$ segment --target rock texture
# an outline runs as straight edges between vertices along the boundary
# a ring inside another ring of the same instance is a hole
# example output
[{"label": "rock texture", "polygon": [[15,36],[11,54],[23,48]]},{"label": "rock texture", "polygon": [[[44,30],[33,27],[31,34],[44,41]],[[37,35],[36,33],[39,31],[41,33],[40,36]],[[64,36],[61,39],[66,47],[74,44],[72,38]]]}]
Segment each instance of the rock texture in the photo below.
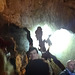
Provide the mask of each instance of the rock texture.
[{"label": "rock texture", "polygon": [[63,25],[67,26],[71,24],[72,25],[71,23],[74,19],[75,21],[74,17],[75,19],[75,0],[0,0],[0,7],[1,17],[8,22],[14,23],[15,24],[21,27],[26,27],[31,28],[39,23],[39,24],[42,23],[50,23],[48,24],[54,23],[58,28],[63,27],[65,26]]},{"label": "rock texture", "polygon": [[[29,45],[32,41],[33,40],[29,40],[28,36],[30,37],[30,35],[28,35],[27,37],[27,32],[25,28],[26,26],[26,28],[31,30],[33,28],[39,24],[44,25],[46,23],[50,26],[54,26],[58,29],[63,28],[65,28],[72,31],[74,34],[75,32],[75,0],[0,0],[0,37],[3,38],[3,39],[8,41],[8,39],[12,40],[13,41],[15,46],[14,48],[21,52],[23,50],[27,51],[29,47]],[[6,47],[6,46],[7,45],[3,46]],[[75,50],[75,48],[72,49]],[[73,54],[70,55],[73,56]],[[67,60],[66,58],[65,61]],[[65,63],[64,61],[63,63]],[[11,45],[10,46],[11,48]]]}]

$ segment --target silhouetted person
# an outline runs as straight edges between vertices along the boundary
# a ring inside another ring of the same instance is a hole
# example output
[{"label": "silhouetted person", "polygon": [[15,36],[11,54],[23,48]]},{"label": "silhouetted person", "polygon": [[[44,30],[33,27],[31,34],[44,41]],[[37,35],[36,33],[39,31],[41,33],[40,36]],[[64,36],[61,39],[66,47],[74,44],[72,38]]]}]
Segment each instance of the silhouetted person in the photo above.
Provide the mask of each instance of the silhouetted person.
[{"label": "silhouetted person", "polygon": [[49,35],[46,41],[47,44],[48,42],[48,46],[51,46],[52,44],[49,38],[52,36],[50,35]]},{"label": "silhouetted person", "polygon": [[36,36],[36,37],[39,42],[39,45],[41,52],[45,52],[46,51],[45,44],[45,40],[42,40],[42,36],[43,34],[41,26],[40,28],[39,26],[35,32]]},{"label": "silhouetted person", "polygon": [[49,38],[50,38],[51,35],[49,35],[47,40],[42,40],[42,36],[43,32],[41,27],[38,27],[36,31],[35,32],[37,40],[39,40],[39,43],[40,49],[42,53],[42,57],[46,59],[47,61],[47,59],[51,59],[52,58],[55,64],[56,64],[62,69],[60,70],[64,70],[65,67],[64,66],[56,57],[49,52],[49,49],[47,51],[45,47],[45,42],[48,43],[49,47],[50,49],[50,47],[52,44]]},{"label": "silhouetted person", "polygon": [[50,72],[48,63],[41,59],[37,59],[30,61],[28,65],[26,67],[26,71],[25,75],[50,75]]}]

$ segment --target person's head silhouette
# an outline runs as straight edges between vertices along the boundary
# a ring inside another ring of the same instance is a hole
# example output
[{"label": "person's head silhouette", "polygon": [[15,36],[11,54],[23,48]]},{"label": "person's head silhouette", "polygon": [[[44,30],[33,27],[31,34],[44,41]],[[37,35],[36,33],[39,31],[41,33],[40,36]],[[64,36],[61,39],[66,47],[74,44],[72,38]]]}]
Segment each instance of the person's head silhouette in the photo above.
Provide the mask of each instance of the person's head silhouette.
[{"label": "person's head silhouette", "polygon": [[43,35],[42,30],[42,28],[40,27],[39,26],[35,32],[37,40],[43,39],[42,38],[42,33]]}]

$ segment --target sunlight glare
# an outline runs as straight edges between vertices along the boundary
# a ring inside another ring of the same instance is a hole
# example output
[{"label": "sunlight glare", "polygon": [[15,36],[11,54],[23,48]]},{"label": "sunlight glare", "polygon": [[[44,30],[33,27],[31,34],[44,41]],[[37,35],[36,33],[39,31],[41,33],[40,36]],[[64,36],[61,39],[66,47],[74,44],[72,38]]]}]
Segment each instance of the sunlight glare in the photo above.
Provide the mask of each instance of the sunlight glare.
[{"label": "sunlight glare", "polygon": [[54,33],[51,37],[50,39],[52,43],[52,45],[50,51],[51,53],[57,55],[61,55],[62,52],[67,49],[71,42],[72,35],[68,30],[64,29],[59,29],[61,30],[58,30],[55,32]]},{"label": "sunlight glare", "polygon": [[42,40],[43,38],[43,40],[48,38],[48,36],[52,34],[52,29],[46,24],[42,27],[43,33]]}]

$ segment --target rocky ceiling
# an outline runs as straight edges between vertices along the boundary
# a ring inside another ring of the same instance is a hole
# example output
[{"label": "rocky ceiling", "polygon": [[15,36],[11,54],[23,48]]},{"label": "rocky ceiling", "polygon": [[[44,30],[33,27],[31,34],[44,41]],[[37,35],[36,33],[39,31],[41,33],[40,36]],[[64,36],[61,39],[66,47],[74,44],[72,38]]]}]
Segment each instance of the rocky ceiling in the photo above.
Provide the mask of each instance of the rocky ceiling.
[{"label": "rocky ceiling", "polygon": [[[27,31],[28,33],[28,37],[30,37],[30,32],[26,29],[31,29],[38,25],[38,24],[43,25],[46,23],[50,26],[55,26],[59,29],[61,28],[65,28],[70,30],[75,33],[75,0],[0,0],[0,38],[2,38],[3,36],[4,41],[3,46],[5,42],[9,48],[9,44],[10,46],[9,50],[10,49],[11,49],[12,40],[14,42],[15,46],[14,48],[20,51],[25,50],[25,51],[28,50],[29,46],[29,42],[32,40],[29,41],[27,37]],[[66,51],[69,53],[67,54],[63,53],[65,54],[61,56],[64,57],[65,61],[70,58],[75,57],[75,56],[74,52],[75,54],[74,40],[72,46],[73,47],[72,50],[74,50],[74,51]],[[61,57],[61,61],[64,63],[66,62],[62,61],[64,59],[62,58]],[[1,42],[0,40],[0,47],[2,43]],[[69,58],[68,55],[71,55]],[[65,56],[66,54],[66,58]]]},{"label": "rocky ceiling", "polygon": [[41,24],[48,23],[49,25],[54,24],[57,28],[61,28],[62,27],[70,29],[74,32],[75,32],[74,30],[75,26],[74,27],[75,23],[75,0],[0,0],[0,24],[3,25],[5,23],[13,23],[17,25],[17,26],[31,28],[37,25],[37,24]]}]

